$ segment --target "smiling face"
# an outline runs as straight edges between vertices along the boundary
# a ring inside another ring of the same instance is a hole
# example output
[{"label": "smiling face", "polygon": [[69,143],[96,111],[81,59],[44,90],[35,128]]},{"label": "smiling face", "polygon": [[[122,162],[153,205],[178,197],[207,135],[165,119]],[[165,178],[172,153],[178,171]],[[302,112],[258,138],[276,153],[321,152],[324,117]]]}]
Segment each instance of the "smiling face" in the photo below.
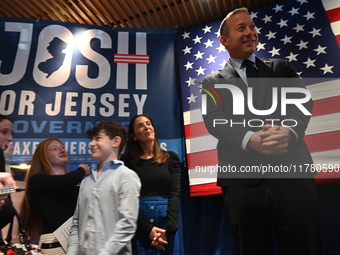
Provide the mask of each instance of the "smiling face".
[{"label": "smiling face", "polygon": [[148,118],[144,116],[139,116],[134,122],[134,139],[139,141],[140,143],[149,142],[153,142],[155,139],[155,133],[154,128],[151,122]]},{"label": "smiling face", "polygon": [[105,162],[117,158],[112,158],[113,152],[114,152],[114,148],[118,148],[121,142],[121,137],[117,136],[111,139],[105,132],[104,129],[97,134],[93,136],[91,142],[90,141],[90,146],[92,154],[92,158],[101,162]]},{"label": "smiling face", "polygon": [[240,12],[231,16],[226,20],[229,30],[228,34],[221,35],[220,42],[225,46],[229,53],[231,58],[246,59],[254,53],[258,44],[258,36],[255,24],[248,13],[244,12]]},{"label": "smiling face", "polygon": [[48,145],[47,150],[47,157],[49,161],[53,167],[64,167],[68,162],[68,154],[63,144],[58,141],[53,141]]},{"label": "smiling face", "polygon": [[13,140],[12,133],[12,122],[7,119],[3,119],[0,123],[0,145],[1,149],[5,150],[10,142]]}]

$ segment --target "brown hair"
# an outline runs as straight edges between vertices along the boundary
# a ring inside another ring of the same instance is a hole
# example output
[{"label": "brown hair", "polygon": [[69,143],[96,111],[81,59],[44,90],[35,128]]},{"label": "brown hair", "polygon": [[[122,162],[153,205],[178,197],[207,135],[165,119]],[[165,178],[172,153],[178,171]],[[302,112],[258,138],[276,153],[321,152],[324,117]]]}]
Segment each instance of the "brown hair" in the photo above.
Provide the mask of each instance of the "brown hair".
[{"label": "brown hair", "polygon": [[26,176],[26,188],[25,195],[23,201],[21,205],[20,213],[26,230],[30,236],[33,242],[38,240],[42,232],[43,225],[42,220],[39,216],[36,210],[31,206],[30,197],[30,192],[29,181],[32,176],[43,173],[46,174],[51,174],[52,170],[52,166],[48,159],[47,155],[47,151],[48,147],[53,141],[57,141],[63,143],[57,138],[50,138],[41,142],[37,147],[32,158],[31,166]]},{"label": "brown hair", "polygon": [[221,21],[219,32],[220,32],[220,36],[224,35],[228,36],[229,34],[229,28],[227,22],[228,19],[232,16],[241,12],[245,12],[245,13],[249,14],[249,12],[247,8],[245,7],[241,7],[243,8],[238,8],[228,13],[226,17]]},{"label": "brown hair", "polygon": [[141,115],[137,115],[132,118],[129,124],[128,131],[128,139],[127,144],[124,155],[122,156],[123,160],[129,161],[134,164],[136,164],[139,159],[140,156],[144,154],[144,152],[139,142],[140,141],[134,140],[134,128],[136,119],[140,117],[145,117],[150,120],[151,123],[154,129],[155,135],[155,141],[153,150],[154,160],[157,164],[161,164],[164,163],[169,156],[169,152],[162,150],[159,143],[157,134],[154,123],[150,116],[149,116],[145,114],[139,114]]},{"label": "brown hair", "polygon": [[119,147],[119,152],[120,154],[123,150],[127,139],[127,132],[126,128],[122,126],[116,121],[101,121],[101,122],[97,124],[92,128],[86,131],[86,133],[90,139],[97,134],[102,131],[108,136],[112,139],[117,136],[121,137],[121,143]]},{"label": "brown hair", "polygon": [[0,114],[0,122],[2,122],[4,120],[8,120],[12,123],[14,122],[8,117],[4,115]]}]

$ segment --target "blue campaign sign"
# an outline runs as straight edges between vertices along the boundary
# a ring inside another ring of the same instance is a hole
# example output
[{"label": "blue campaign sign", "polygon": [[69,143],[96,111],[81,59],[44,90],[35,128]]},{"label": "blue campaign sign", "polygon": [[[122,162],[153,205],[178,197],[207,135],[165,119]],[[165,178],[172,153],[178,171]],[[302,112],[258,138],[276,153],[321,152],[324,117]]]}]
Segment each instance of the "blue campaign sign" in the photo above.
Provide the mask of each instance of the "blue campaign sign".
[{"label": "blue campaign sign", "polygon": [[101,120],[115,120],[126,126],[134,115],[144,113],[150,115],[154,120],[160,140],[165,139],[168,145],[166,149],[176,151],[182,159],[183,145],[182,115],[180,105],[180,94],[178,90],[178,75],[176,69],[176,31],[145,29],[118,29],[69,23],[9,18],[0,18],[0,113],[9,116],[14,122],[14,152],[13,163],[27,163],[39,142],[50,137],[58,137],[64,142],[70,154],[70,162],[85,162],[91,161],[88,145],[89,140],[84,132]]}]

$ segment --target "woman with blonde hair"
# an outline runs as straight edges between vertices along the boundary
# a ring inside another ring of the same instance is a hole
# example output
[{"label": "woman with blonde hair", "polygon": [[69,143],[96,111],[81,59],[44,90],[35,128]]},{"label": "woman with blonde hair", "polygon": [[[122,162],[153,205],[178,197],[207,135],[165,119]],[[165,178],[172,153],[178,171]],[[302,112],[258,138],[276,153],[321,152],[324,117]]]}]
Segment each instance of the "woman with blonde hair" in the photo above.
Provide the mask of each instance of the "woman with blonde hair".
[{"label": "woman with blonde hair", "polygon": [[65,252],[52,233],[73,215],[76,205],[79,189],[79,184],[84,176],[90,174],[90,166],[81,163],[77,169],[68,173],[67,174],[68,154],[62,142],[57,138],[51,138],[45,140],[39,144],[35,151],[32,159],[31,166],[26,177],[26,193],[21,208],[21,214],[25,228],[34,243],[39,240],[39,244],[43,250],[44,254],[57,255],[65,254]]}]

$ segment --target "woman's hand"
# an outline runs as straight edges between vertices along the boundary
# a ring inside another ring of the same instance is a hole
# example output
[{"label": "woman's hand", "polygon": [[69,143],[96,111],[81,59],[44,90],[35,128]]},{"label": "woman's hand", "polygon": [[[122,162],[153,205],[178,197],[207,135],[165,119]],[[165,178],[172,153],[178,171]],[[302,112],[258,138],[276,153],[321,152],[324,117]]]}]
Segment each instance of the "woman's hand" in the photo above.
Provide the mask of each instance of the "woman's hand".
[{"label": "woman's hand", "polygon": [[14,149],[13,145],[11,143],[9,144],[3,146],[5,147],[2,148],[4,152],[6,152],[12,154],[13,153],[13,149]]},{"label": "woman's hand", "polygon": [[[15,180],[13,178],[11,173],[2,173],[4,172],[0,173],[0,188],[7,187],[17,187],[16,184]],[[7,197],[7,194],[4,198],[4,196],[0,196],[0,210],[1,208],[5,202],[3,199],[6,197]]]},{"label": "woman's hand", "polygon": [[168,243],[167,240],[167,238],[165,232],[167,232],[163,229],[157,227],[153,227],[149,235],[149,238],[152,240],[151,245],[159,248],[164,251],[165,251],[165,249],[163,245]]},{"label": "woman's hand", "polygon": [[85,164],[81,164],[77,167],[79,168],[80,167],[84,169],[85,173],[85,175],[89,175],[91,172],[91,167],[89,165]]},{"label": "woman's hand", "polygon": [[7,187],[16,187],[16,183],[14,179],[13,178],[11,173],[7,173],[4,172],[0,173],[0,188]]}]

